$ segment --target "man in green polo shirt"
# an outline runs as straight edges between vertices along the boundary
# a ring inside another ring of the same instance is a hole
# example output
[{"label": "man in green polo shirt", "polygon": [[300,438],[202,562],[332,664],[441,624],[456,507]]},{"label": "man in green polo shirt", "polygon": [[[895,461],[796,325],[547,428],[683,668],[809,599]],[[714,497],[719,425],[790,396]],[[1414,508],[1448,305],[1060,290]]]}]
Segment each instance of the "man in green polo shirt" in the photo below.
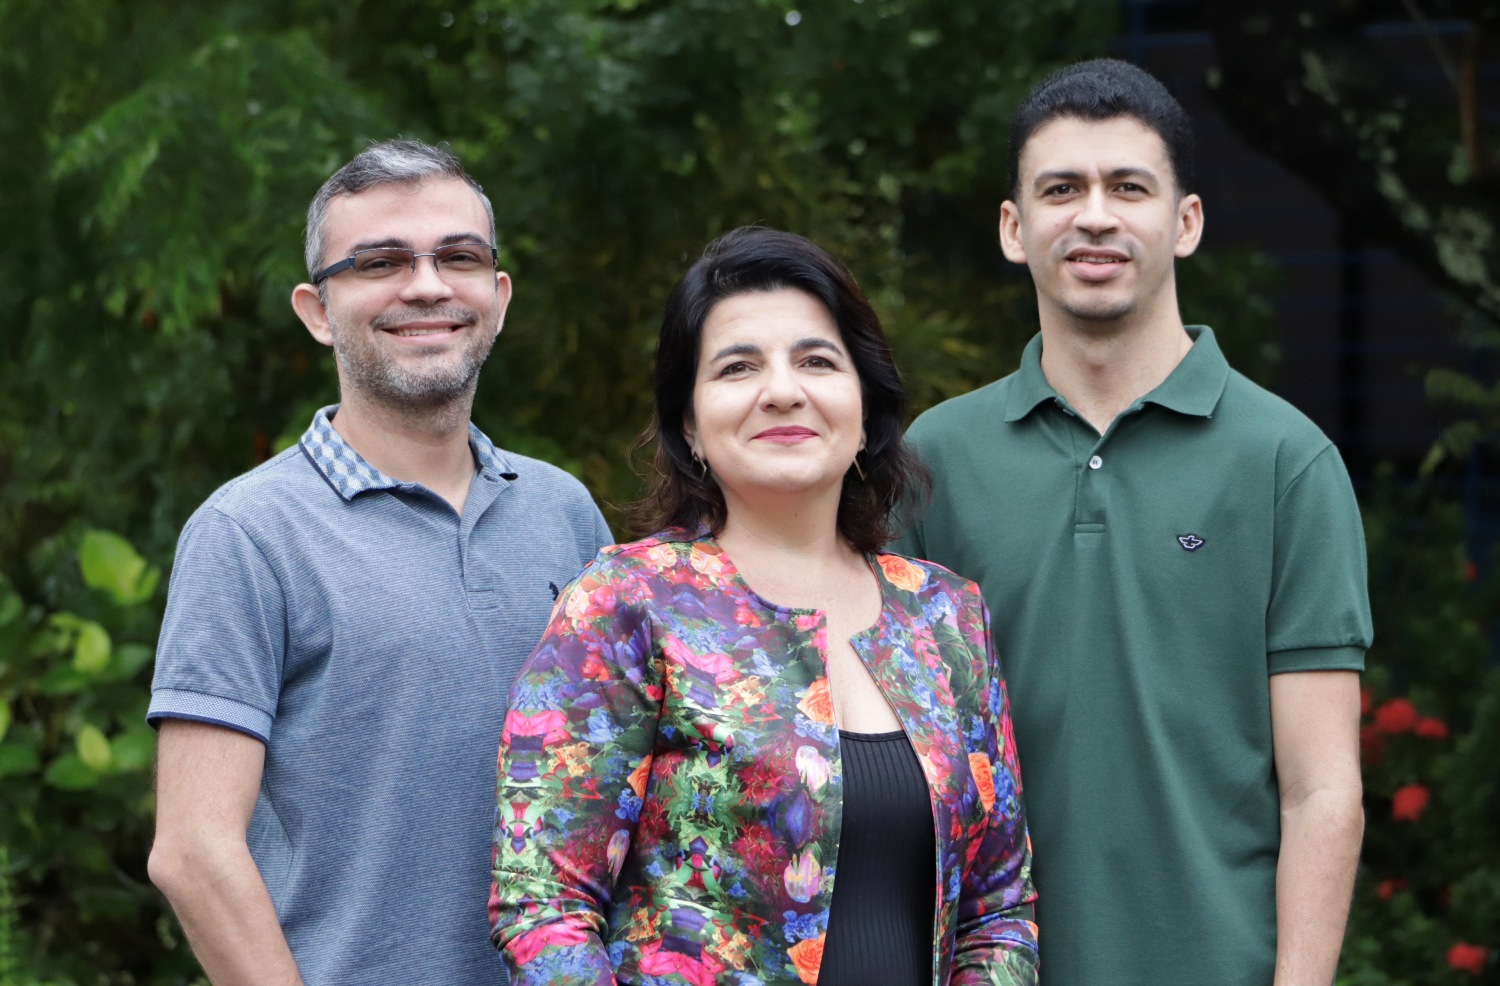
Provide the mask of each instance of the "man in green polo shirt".
[{"label": "man in green polo shirt", "polygon": [[930,509],[899,547],[979,581],[992,612],[994,639],[1008,678],[1034,848],[1043,984],[1051,986],[1326,986],[1334,978],[1363,827],[1357,742],[1358,678],[1371,637],[1362,528],[1347,472],[1330,441],[1298,411],[1229,368],[1209,328],[1183,326],[1176,299],[1174,259],[1192,254],[1203,230],[1203,207],[1192,189],[1192,134],[1184,111],[1154,78],[1125,63],[1105,60],[1072,65],[1036,87],[1018,111],[1011,133],[1011,198],[1002,205],[1000,235],[1006,258],[1029,266],[1037,291],[1041,327],[1014,374],[923,414],[910,436],[935,474]]}]

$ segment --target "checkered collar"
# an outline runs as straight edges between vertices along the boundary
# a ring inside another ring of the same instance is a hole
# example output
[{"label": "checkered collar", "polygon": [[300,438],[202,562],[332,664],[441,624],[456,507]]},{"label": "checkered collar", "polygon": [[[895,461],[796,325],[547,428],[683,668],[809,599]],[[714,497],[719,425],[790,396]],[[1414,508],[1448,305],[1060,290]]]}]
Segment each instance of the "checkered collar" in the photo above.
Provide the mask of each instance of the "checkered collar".
[{"label": "checkered collar", "polygon": [[[318,411],[299,442],[304,453],[341,497],[347,501],[364,492],[385,489],[410,489],[421,485],[398,481],[381,472],[354,450],[332,426],[331,420],[339,405],[331,405]],[[513,480],[517,475],[495,445],[471,422],[469,426],[469,444],[482,474],[488,474],[497,479]]]}]

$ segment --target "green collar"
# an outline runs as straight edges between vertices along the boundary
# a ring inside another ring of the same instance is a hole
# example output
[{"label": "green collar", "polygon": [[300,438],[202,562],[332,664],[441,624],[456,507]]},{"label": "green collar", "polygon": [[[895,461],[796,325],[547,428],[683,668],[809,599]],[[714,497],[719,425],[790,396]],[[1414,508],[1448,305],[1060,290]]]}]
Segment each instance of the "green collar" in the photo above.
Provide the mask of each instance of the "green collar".
[{"label": "green collar", "polygon": [[[1185,415],[1207,417],[1214,411],[1227,383],[1229,368],[1211,329],[1205,326],[1189,326],[1185,329],[1194,342],[1190,350],[1162,383],[1141,399],[1139,403],[1153,403]],[[1066,407],[1066,401],[1047,381],[1041,368],[1042,338],[1040,332],[1030,340],[1023,352],[1018,370],[1009,391],[1004,420],[1009,424],[1021,420],[1039,405],[1050,400]]]}]

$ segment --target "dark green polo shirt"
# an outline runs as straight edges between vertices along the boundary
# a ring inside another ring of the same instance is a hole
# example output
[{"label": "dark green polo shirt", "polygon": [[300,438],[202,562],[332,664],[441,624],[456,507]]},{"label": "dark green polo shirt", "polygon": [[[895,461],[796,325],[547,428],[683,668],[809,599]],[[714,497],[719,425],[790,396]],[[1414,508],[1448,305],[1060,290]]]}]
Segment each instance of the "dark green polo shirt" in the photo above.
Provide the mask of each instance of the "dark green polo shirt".
[{"label": "dark green polo shirt", "polygon": [[1194,346],[1170,376],[1099,435],[1047,382],[1040,368],[1041,336],[1027,346],[1018,372],[921,415],[909,435],[935,475],[934,499],[921,524],[896,547],[978,581],[991,610],[994,639],[1008,679],[1034,854],[1043,983],[1047,986],[1269,986],[1273,978],[1279,817],[1269,707],[1269,674],[1319,669],[1360,669],[1371,638],[1363,532],[1352,488],[1335,447],[1304,415],[1228,367],[1209,328],[1193,327]]}]

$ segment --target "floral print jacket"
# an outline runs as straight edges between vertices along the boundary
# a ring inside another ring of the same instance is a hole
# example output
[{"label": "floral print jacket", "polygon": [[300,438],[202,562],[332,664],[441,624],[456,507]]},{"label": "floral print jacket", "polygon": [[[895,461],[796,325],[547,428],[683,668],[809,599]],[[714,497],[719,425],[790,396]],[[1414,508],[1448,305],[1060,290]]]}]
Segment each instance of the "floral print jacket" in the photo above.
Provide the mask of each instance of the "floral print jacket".
[{"label": "floral print jacket", "polygon": [[[711,536],[671,530],[633,544],[609,547],[561,594],[547,632],[514,684],[500,748],[490,924],[516,984],[692,984],[816,983],[838,862],[843,776],[825,666],[825,619],[819,611],[775,606],[755,594]],[[933,984],[1032,984],[1038,964],[1029,845],[1005,687],[988,643],[987,613],[976,586],[933,564],[884,553],[871,559],[883,593],[882,614],[851,642],[895,711],[926,773],[936,830]]]}]

